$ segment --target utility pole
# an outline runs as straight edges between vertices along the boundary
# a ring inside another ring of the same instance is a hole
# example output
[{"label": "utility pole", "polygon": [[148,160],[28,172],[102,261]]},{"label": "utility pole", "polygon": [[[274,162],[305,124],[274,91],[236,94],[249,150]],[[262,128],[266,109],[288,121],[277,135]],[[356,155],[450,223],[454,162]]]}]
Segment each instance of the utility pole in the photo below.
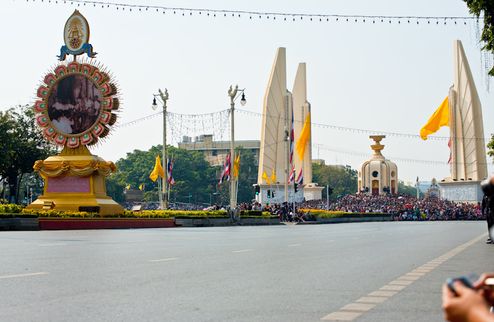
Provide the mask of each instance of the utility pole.
[{"label": "utility pole", "polygon": [[157,106],[156,100],[156,96],[159,96],[161,100],[163,112],[163,135],[162,158],[162,167],[164,171],[164,175],[162,178],[162,182],[161,189],[162,187],[161,196],[162,194],[161,202],[161,206],[160,204],[161,209],[168,209],[168,195],[167,190],[168,178],[166,150],[167,134],[166,120],[167,114],[167,101],[169,97],[166,87],[164,93],[159,88],[159,94],[154,94],[153,104],[152,106],[155,110]]},{"label": "utility pole", "polygon": [[234,131],[234,117],[235,103],[234,101],[238,91],[238,85],[236,85],[235,88],[229,87],[228,94],[230,98],[230,105],[231,127],[230,153],[230,210],[236,208],[236,195],[235,190],[236,186],[235,182],[235,178],[233,175],[233,167],[235,158],[234,149],[235,144]]},{"label": "utility pole", "polygon": [[230,105],[231,127],[230,154],[230,210],[236,208],[237,204],[237,195],[236,191],[237,187],[236,181],[237,181],[233,174],[233,168],[235,160],[235,155],[234,151],[235,145],[235,141],[234,132],[235,134],[234,125],[234,121],[235,101],[239,95],[236,94],[242,94],[241,100],[241,104],[243,107],[246,103],[244,91],[245,89],[240,90],[240,93],[237,84],[234,89],[231,85],[228,90],[228,95],[230,98]]}]

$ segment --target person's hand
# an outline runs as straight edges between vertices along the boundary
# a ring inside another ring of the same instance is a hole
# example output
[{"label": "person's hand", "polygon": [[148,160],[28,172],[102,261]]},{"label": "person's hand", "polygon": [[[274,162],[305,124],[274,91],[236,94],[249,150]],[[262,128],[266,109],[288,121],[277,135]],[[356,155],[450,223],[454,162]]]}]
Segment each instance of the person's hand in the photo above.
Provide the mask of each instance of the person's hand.
[{"label": "person's hand", "polygon": [[477,291],[466,287],[460,282],[455,282],[454,287],[458,295],[457,296],[449,289],[447,285],[443,285],[443,297],[442,295],[444,316],[446,320],[453,322],[459,322],[494,321],[494,317],[489,313],[489,306],[481,291]]},{"label": "person's hand", "polygon": [[494,286],[487,286],[486,284],[486,280],[490,278],[494,278],[494,273],[483,273],[479,279],[474,283],[474,288],[478,290],[482,290],[484,296],[488,303],[492,306],[494,306],[494,290],[491,288]]}]

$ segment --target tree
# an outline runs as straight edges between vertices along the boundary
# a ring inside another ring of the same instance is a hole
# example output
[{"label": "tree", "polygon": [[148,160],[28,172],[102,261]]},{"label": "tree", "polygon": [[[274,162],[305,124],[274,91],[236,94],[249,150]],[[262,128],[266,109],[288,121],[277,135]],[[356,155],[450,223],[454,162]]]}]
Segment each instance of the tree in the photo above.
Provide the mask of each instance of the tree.
[{"label": "tree", "polygon": [[[405,184],[403,181],[399,181],[398,186],[398,193],[400,194],[412,196],[416,196],[416,187],[409,185]],[[423,195],[421,192],[420,195]]]},{"label": "tree", "polygon": [[[168,155],[174,160],[173,175],[175,183],[171,188],[170,197],[170,201],[175,202],[186,202],[203,203],[209,204],[210,196],[215,191],[217,182],[215,168],[211,167],[204,158],[203,154],[197,151],[190,151],[176,148],[172,146],[167,146]],[[111,175],[107,181],[107,191],[115,200],[119,200],[123,199],[123,190],[128,185],[135,189],[144,183],[144,195],[146,201],[158,201],[158,189],[157,182],[150,181],[149,176],[155,164],[155,159],[158,154],[161,158],[162,145],[153,146],[153,147],[147,151],[135,150],[116,162],[117,172]]]},{"label": "tree", "polygon": [[[463,0],[467,5],[471,14],[475,15],[478,18],[483,15],[484,24],[483,29],[481,36],[481,40],[484,44],[481,50],[488,51],[494,53],[494,2],[491,0]],[[489,72],[489,76],[494,76],[494,66]]]},{"label": "tree", "polygon": [[[490,0],[463,0],[467,5],[471,14],[475,15],[477,17],[483,16],[484,24],[481,36],[481,40],[484,45],[482,48],[482,50],[494,53],[494,2]],[[494,135],[492,135],[490,140],[487,145],[488,149],[488,155],[494,158]],[[488,73],[490,76],[494,76],[494,66]]]},{"label": "tree", "polygon": [[238,187],[237,202],[240,203],[245,202],[250,203],[254,197],[254,189],[253,185],[257,182],[258,168],[258,164],[255,159],[254,153],[251,151],[240,147],[236,149],[236,154],[240,153],[240,167],[238,183]]},{"label": "tree", "polygon": [[11,201],[17,203],[19,200],[19,185],[25,175],[33,172],[33,166],[35,161],[44,159],[56,151],[44,138],[41,132],[35,123],[34,111],[28,106],[20,106],[0,113],[0,182],[7,182],[9,189]]},{"label": "tree", "polygon": [[350,194],[355,194],[357,191],[357,171],[348,167],[321,164],[317,163],[313,163],[313,181],[317,183],[321,186],[325,186],[329,185],[332,189],[332,194],[330,195],[330,199],[335,199],[342,196]]}]

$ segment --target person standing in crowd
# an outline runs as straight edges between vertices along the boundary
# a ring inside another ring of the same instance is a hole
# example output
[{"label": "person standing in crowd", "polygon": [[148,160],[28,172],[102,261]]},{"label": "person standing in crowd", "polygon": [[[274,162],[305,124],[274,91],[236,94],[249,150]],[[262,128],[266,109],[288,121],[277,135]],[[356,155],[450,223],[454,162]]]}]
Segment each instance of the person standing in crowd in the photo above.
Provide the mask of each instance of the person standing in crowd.
[{"label": "person standing in crowd", "polygon": [[494,214],[494,184],[494,177],[486,180],[481,184],[484,195],[482,201],[482,214],[486,217],[487,221],[488,229],[488,238],[486,242],[488,244],[494,244],[493,238]]}]

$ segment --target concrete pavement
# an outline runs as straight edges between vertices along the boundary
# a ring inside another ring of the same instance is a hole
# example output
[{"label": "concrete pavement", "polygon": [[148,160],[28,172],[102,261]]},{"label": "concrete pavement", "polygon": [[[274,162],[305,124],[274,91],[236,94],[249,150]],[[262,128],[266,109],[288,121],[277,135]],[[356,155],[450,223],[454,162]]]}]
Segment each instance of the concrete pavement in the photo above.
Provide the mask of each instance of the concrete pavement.
[{"label": "concrete pavement", "polygon": [[288,321],[317,321],[342,317],[357,321],[442,321],[440,287],[447,277],[492,270],[494,246],[484,244],[486,224],[482,222],[391,222],[293,226],[188,228],[168,229],[17,232],[0,232],[0,321]]}]

